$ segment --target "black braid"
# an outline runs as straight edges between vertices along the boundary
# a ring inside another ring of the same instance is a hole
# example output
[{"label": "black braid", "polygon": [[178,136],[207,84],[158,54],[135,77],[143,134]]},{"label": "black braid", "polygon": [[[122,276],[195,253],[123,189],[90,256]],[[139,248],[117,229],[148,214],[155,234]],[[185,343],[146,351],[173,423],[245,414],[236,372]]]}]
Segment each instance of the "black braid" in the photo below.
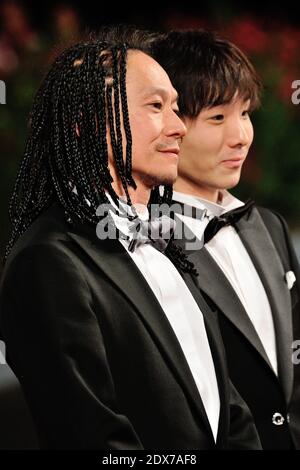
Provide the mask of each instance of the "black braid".
[{"label": "black braid", "polygon": [[191,274],[195,276],[198,276],[199,274],[197,270],[194,265],[194,263],[189,260],[187,255],[180,246],[176,245],[173,240],[171,240],[168,245],[166,250],[165,253],[170,260],[176,265],[176,267],[183,271]]},{"label": "black braid", "polygon": [[[174,240],[171,239],[165,252],[166,256],[181,270],[188,273],[198,276],[197,270],[192,262],[188,259],[188,255],[184,252],[182,248],[175,244]],[[160,194],[160,188],[158,187],[154,188],[151,193],[151,197],[148,204],[148,208],[150,212],[152,217],[158,217],[161,215],[160,211],[160,207],[163,203],[164,206],[170,206],[172,201],[173,191],[173,186],[165,186],[164,189],[163,195]],[[167,208],[167,215],[173,218],[174,214],[170,213],[169,208]],[[151,206],[155,208],[156,206],[159,212],[151,211]],[[151,205],[155,203],[155,206]]]},{"label": "black braid", "polygon": [[120,64],[121,68],[120,81],[120,90],[122,107],[123,119],[123,124],[125,132],[126,138],[126,176],[128,185],[131,185],[136,190],[136,185],[132,177],[132,140],[129,121],[129,118],[127,102],[125,90],[126,90],[126,57],[124,51],[121,51],[121,58]]},{"label": "black braid", "polygon": [[116,131],[116,147],[117,149],[116,158],[121,169],[122,175],[124,172],[123,150],[122,143],[122,137],[120,117],[120,109],[119,86],[119,72],[118,51],[114,47],[112,56],[113,62],[113,85],[114,107],[115,112],[114,115],[115,120],[114,127]]},{"label": "black braid", "polygon": [[[111,143],[114,157],[120,179],[128,201],[131,205],[131,200],[128,191],[126,180],[126,176],[124,172],[124,167],[122,147],[118,144],[115,131],[115,125],[113,109],[112,100],[112,88],[108,86],[107,91],[107,104],[108,114],[110,133]],[[115,104],[119,105],[118,100],[115,99]],[[119,113],[119,108],[117,108],[116,113]],[[118,151],[121,147],[121,152]]]}]

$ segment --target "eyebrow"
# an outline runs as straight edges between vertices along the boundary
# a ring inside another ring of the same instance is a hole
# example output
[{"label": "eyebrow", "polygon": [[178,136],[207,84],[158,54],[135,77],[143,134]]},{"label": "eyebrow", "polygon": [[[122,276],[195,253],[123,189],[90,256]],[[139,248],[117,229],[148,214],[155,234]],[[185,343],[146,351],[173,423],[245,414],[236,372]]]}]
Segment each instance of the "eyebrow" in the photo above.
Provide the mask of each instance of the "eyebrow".
[{"label": "eyebrow", "polygon": [[[204,107],[203,110],[205,110],[209,111],[213,109],[213,108],[226,107],[232,105],[233,102],[231,101],[227,103],[226,102],[218,104],[215,104],[208,107]],[[249,102],[250,107],[251,105],[251,99],[249,98],[245,98],[247,99],[241,99],[241,105],[243,106]]]},{"label": "eyebrow", "polygon": [[[161,87],[152,87],[148,89],[143,93],[143,97],[146,98],[156,94],[159,94],[165,97],[169,96],[168,95],[168,93],[165,88]],[[177,103],[178,99],[178,95],[176,91],[174,94],[174,98],[172,98],[172,103],[175,102]]]}]

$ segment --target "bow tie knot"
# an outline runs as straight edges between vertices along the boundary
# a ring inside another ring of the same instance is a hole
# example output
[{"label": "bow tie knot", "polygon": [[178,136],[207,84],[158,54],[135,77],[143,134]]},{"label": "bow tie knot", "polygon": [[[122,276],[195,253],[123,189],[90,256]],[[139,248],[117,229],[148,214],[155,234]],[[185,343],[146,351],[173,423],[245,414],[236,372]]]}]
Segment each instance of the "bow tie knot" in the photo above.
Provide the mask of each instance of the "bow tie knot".
[{"label": "bow tie knot", "polygon": [[152,220],[148,221],[141,220],[138,216],[130,222],[129,231],[133,236],[129,244],[129,251],[133,252],[137,247],[141,245],[150,243],[157,249],[163,253],[166,249],[169,242],[172,237],[175,230],[175,221],[166,215],[162,215],[162,216]]},{"label": "bow tie knot", "polygon": [[209,242],[218,232],[222,228],[226,226],[232,225],[234,226],[243,216],[247,215],[249,216],[252,210],[254,205],[254,201],[249,199],[243,206],[237,208],[232,210],[225,213],[220,216],[216,216],[211,219],[207,225],[204,232],[204,244]]}]

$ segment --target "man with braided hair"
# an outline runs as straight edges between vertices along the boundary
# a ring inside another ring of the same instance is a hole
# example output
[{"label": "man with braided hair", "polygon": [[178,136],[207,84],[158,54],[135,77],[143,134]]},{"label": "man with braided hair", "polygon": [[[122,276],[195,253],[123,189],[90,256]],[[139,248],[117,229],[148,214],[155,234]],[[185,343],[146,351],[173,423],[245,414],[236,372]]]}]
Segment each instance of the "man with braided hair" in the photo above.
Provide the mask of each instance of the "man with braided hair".
[{"label": "man with braided hair", "polygon": [[[177,94],[163,69],[150,57],[133,44],[125,44],[110,36],[108,40],[94,40],[78,44],[64,51],[55,61],[39,90],[31,114],[29,135],[10,206],[12,233],[6,252],[6,260],[0,295],[1,327],[7,348],[8,361],[19,379],[33,416],[42,449],[176,449],[259,448],[260,444],[249,411],[228,381],[225,360],[215,316],[193,285],[194,268],[183,252],[164,239],[145,239],[139,235],[149,228],[148,211],[155,203],[170,203],[172,195],[172,185],[177,175],[179,145],[186,128],[177,115]],[[108,231],[101,230],[103,220],[107,221]],[[165,186],[162,196],[158,186]]]}]

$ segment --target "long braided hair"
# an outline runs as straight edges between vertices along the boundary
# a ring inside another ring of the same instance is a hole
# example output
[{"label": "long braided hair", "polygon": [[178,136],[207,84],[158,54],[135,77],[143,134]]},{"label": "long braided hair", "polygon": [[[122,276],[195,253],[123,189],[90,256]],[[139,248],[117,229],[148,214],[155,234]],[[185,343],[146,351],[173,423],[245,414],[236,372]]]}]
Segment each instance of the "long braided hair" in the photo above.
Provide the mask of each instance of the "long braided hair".
[{"label": "long braided hair", "polygon": [[[29,133],[9,206],[9,215],[12,226],[10,238],[6,247],[4,260],[6,260],[14,244],[44,209],[56,201],[62,206],[67,220],[74,218],[95,226],[99,220],[95,213],[99,204],[108,203],[106,191],[117,204],[118,197],[113,188],[108,162],[107,123],[109,128],[112,151],[118,174],[129,205],[132,205],[128,191],[128,186],[136,187],[132,174],[132,143],[126,92],[126,58],[128,49],[143,49],[123,42],[113,42],[111,34],[108,40],[94,39],[71,46],[58,56],[37,92],[30,115],[29,124]],[[183,271],[194,272],[194,268],[182,251],[171,242],[166,255]],[[165,186],[162,196],[157,186],[152,192],[149,204],[172,203],[172,187]],[[123,125],[126,141],[126,158],[124,163],[121,121]]]}]

